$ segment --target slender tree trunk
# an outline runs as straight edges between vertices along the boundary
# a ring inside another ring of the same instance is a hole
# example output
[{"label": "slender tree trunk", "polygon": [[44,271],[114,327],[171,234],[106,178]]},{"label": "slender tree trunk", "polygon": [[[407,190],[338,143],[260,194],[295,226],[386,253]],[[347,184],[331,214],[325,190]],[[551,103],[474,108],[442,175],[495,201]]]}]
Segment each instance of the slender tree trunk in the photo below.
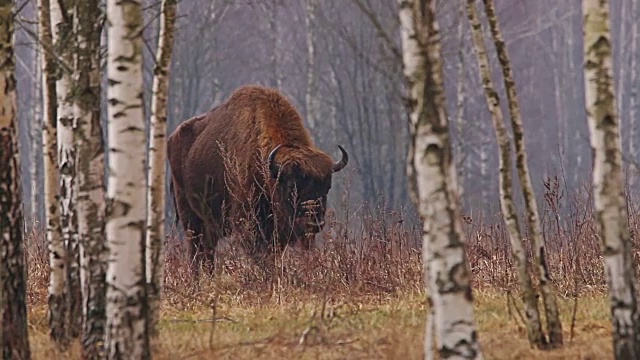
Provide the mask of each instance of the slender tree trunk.
[{"label": "slender tree trunk", "polygon": [[[618,28],[621,47],[620,45],[618,52],[612,59],[621,65],[617,69],[617,90],[614,85],[614,91],[617,97],[616,104],[618,113],[624,113],[625,109],[624,105],[626,89],[626,77],[624,64],[627,63],[629,51],[627,44],[628,35],[627,28],[627,17],[625,14],[627,10],[627,6],[631,4],[631,1],[620,2],[619,9],[620,7],[619,15]],[[620,123],[621,128],[623,128],[625,124]],[[621,143],[623,140],[621,137]]]},{"label": "slender tree trunk", "polygon": [[637,0],[632,0],[631,9],[632,24],[631,33],[630,66],[630,75],[631,91],[629,99],[629,155],[631,159],[630,187],[634,191],[637,180],[640,175],[640,162],[638,150],[638,117],[640,114],[638,107],[640,106],[640,79],[638,76],[638,58],[640,58],[640,47],[638,43],[640,40],[640,28],[638,23],[640,22],[640,7]]},{"label": "slender tree trunk", "polygon": [[[336,95],[331,102],[328,109],[328,117],[327,121],[330,127],[330,131],[328,133],[337,143],[341,143],[340,133],[338,130],[338,104],[339,100],[338,99],[339,95]],[[345,207],[344,198],[345,194],[343,190],[343,182],[338,181],[333,183],[333,190],[329,192],[329,203],[335,203],[336,212]],[[337,75],[334,66],[331,66],[329,70],[328,80],[330,88],[336,94],[340,93]],[[331,40],[327,45],[327,50],[329,54],[333,54],[334,43]],[[336,213],[336,216],[343,216],[339,213]],[[339,63],[340,59],[336,59],[336,63]]]},{"label": "slender tree trunk", "polygon": [[[579,87],[574,85],[581,76],[580,72],[576,70],[576,65],[574,59],[575,33],[574,26],[575,16],[570,16],[563,24],[565,27],[565,33],[566,49],[573,49],[568,52],[566,59],[562,67],[563,71],[572,75],[564,82],[563,86],[566,93],[565,97],[569,102],[577,101],[583,95],[579,94]],[[571,186],[575,186],[583,180],[581,170],[586,151],[586,146],[574,146],[570,147],[571,152],[568,152],[568,158],[575,159],[573,165],[566,168],[565,173],[572,174],[567,181]],[[579,144],[583,144],[581,131],[574,128],[568,137],[568,143]],[[578,4],[567,2],[565,13],[571,13],[577,8]],[[567,117],[576,118],[575,113],[579,106],[567,112]]]},{"label": "slender tree trunk", "polygon": [[637,301],[637,285],[633,261],[626,206],[624,196],[621,148],[619,121],[615,101],[613,82],[612,53],[609,12],[609,2],[605,0],[583,0],[582,7],[583,13],[585,99],[592,151],[594,156],[593,173],[594,199],[597,218],[600,226],[599,233],[602,245],[606,278],[608,284],[613,328],[614,353],[616,359],[633,359],[640,358],[640,314]]},{"label": "slender tree trunk", "polygon": [[[439,31],[435,17],[435,0],[399,0],[404,69],[404,73],[409,86],[411,123],[415,126],[415,150],[414,165],[419,201],[418,205],[423,223],[423,258],[430,305],[432,305],[438,352],[441,359],[482,359],[478,342],[473,311],[473,301],[468,264],[465,251],[459,213],[455,196],[456,184],[455,166],[452,157],[444,93],[443,74]],[[431,340],[425,340],[425,353]]]},{"label": "slender tree trunk", "polygon": [[464,29],[465,15],[464,3],[460,1],[460,7],[458,23],[458,30],[459,48],[457,54],[457,72],[456,95],[456,106],[455,127],[457,138],[454,148],[454,157],[456,161],[456,170],[458,182],[458,187],[457,192],[460,199],[462,199],[465,191],[465,179],[464,174],[466,173],[463,159],[464,157],[464,142],[463,137],[465,125],[464,116],[465,92],[465,34]]},{"label": "slender tree trunk", "polygon": [[507,130],[499,103],[499,98],[492,82],[488,55],[483,37],[483,32],[474,0],[467,0],[467,7],[468,17],[472,27],[473,40],[484,90],[486,95],[487,104],[492,115],[494,128],[499,148],[499,184],[501,208],[509,234],[513,259],[517,269],[525,310],[529,342],[539,348],[545,348],[546,340],[542,330],[536,295],[533,288],[529,270],[529,265],[524,247],[515,206],[513,200],[511,146]]},{"label": "slender tree trunk", "polygon": [[277,1],[269,1],[267,6],[268,8],[268,21],[269,31],[268,35],[271,48],[270,50],[270,72],[271,82],[270,86],[280,89],[282,84],[282,78],[280,73],[279,56],[279,39],[278,12],[278,7],[279,5]]},{"label": "slender tree trunk", "polygon": [[[76,151],[74,144],[74,131],[75,123],[71,95],[72,85],[71,72],[58,65],[56,83],[58,162],[60,189],[60,220],[66,252],[66,268],[67,272],[66,289],[68,312],[68,330],[71,338],[78,337],[81,331],[82,317],[81,290],[79,272],[79,257],[76,204],[76,169],[75,165]],[[72,28],[72,9],[70,0],[56,0],[50,2],[50,9],[53,45],[60,59],[68,66],[72,65],[70,47],[73,43]]]},{"label": "slender tree trunk", "polygon": [[41,206],[40,197],[40,187],[41,169],[40,164],[42,145],[42,124],[36,121],[42,117],[40,113],[42,104],[40,96],[41,92],[42,78],[40,52],[36,50],[34,53],[34,74],[33,79],[34,83],[31,101],[31,118],[30,125],[31,155],[29,167],[30,169],[30,186],[31,190],[30,195],[31,225],[34,227],[39,220]]},{"label": "slender tree trunk", "polygon": [[317,0],[306,0],[306,10],[305,15],[306,31],[307,59],[307,79],[305,97],[306,121],[314,136],[317,129],[317,120],[319,108],[318,103],[318,97],[316,79],[316,72],[315,68],[316,60],[316,16]]},{"label": "slender tree trunk", "polygon": [[17,121],[14,40],[14,24],[13,1],[3,0],[0,3],[0,88],[2,92],[0,96],[0,170],[0,230],[0,354],[3,359],[30,359],[30,349],[27,329],[26,280],[24,257],[24,217],[22,206],[20,171],[20,156],[18,148],[18,125]]},{"label": "slender tree trunk", "polygon": [[409,140],[406,165],[409,197],[418,209],[420,201],[418,191],[417,178],[415,166],[415,148],[417,120],[419,112],[414,109],[419,106],[422,107],[423,95],[424,77],[425,55],[420,53],[422,50],[418,41],[416,32],[418,27],[414,25],[413,13],[416,2],[424,0],[398,0],[400,8],[399,12],[402,44],[403,48],[403,70],[408,89],[408,93],[405,97],[405,105],[409,120]]},{"label": "slender tree trunk", "polygon": [[159,320],[159,314],[164,275],[164,257],[165,223],[166,175],[165,167],[166,159],[167,101],[169,86],[169,74],[173,49],[175,23],[177,6],[176,0],[163,0],[161,8],[159,37],[152,89],[151,110],[151,123],[149,153],[149,163],[147,193],[149,207],[147,211],[146,256],[146,265],[148,288],[150,328],[150,335],[154,337],[158,335],[157,325]]},{"label": "slender tree trunk", "polygon": [[50,338],[62,349],[66,349],[69,342],[66,323],[67,318],[66,287],[66,253],[60,225],[59,198],[59,184],[57,146],[57,121],[55,60],[50,52],[52,48],[51,19],[50,11],[50,0],[38,0],[39,36],[43,75],[43,142],[44,201],[46,228],[46,235],[49,253],[50,274],[48,294]]},{"label": "slender tree trunk", "polygon": [[[558,66],[558,63],[563,64],[562,59],[562,53],[566,48],[566,43],[560,42],[565,40],[562,32],[554,27],[550,31],[551,41],[550,53],[551,63],[551,71],[553,79],[554,105],[555,105],[557,122],[557,133],[556,144],[552,144],[558,146],[566,153],[570,150],[568,145],[569,133],[571,127],[569,124],[570,119],[566,107],[567,100],[566,93],[562,88],[567,81],[563,81],[566,74],[563,73],[563,68]],[[556,160],[558,168],[570,168],[571,164],[571,157],[561,157]]]},{"label": "slender tree trunk", "polygon": [[107,0],[108,48],[107,68],[108,76],[108,145],[109,151],[108,164],[107,215],[106,230],[109,252],[107,275],[107,298],[106,353],[108,359],[150,359],[145,271],[145,205],[146,201],[145,126],[143,112],[142,26],[142,1]]},{"label": "slender tree trunk", "polygon": [[[489,173],[489,145],[487,142],[483,142],[483,143],[479,145],[479,162],[480,170],[479,168],[481,183],[480,200],[483,205],[484,204],[488,203],[493,205],[494,199],[490,199],[489,194],[489,184],[495,183],[493,175]],[[483,135],[487,134],[488,139],[488,134],[484,131],[487,127],[484,123],[479,126],[483,131]]]},{"label": "slender tree trunk", "polygon": [[80,240],[80,276],[82,287],[82,310],[83,316],[82,347],[83,357],[89,359],[99,359],[103,351],[105,328],[105,303],[106,241],[104,233],[104,203],[105,195],[104,172],[104,147],[100,111],[100,49],[101,13],[97,0],[76,1],[74,15],[74,31],[76,38],[76,52],[74,68],[73,113],[76,120],[75,139],[77,155],[77,204],[78,232]]},{"label": "slender tree trunk", "polygon": [[562,347],[563,339],[562,328],[556,296],[556,291],[550,276],[542,230],[536,199],[528,167],[527,156],[525,145],[523,124],[516,90],[516,86],[506,45],[500,30],[493,0],[484,0],[486,12],[491,32],[503,73],[504,83],[507,95],[516,153],[516,164],[526,208],[527,217],[534,248],[533,255],[538,268],[540,284],[547,322],[547,327],[549,334],[549,346],[554,347]]}]

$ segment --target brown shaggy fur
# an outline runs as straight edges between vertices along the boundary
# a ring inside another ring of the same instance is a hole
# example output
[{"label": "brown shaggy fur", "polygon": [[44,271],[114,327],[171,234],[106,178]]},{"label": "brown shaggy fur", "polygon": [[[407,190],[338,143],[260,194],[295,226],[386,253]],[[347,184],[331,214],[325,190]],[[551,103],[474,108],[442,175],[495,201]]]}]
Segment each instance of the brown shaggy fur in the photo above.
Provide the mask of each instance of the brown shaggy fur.
[{"label": "brown shaggy fur", "polygon": [[[185,121],[174,132],[168,139],[168,157],[172,174],[171,188],[178,218],[192,239],[192,255],[197,267],[202,260],[212,265],[216,245],[220,238],[230,234],[240,219],[248,220],[254,213],[256,225],[251,241],[247,242],[249,252],[256,254],[262,252],[274,242],[282,246],[304,238],[305,227],[290,194],[294,186],[298,202],[319,199],[322,208],[313,215],[321,222],[324,218],[326,196],[330,188],[334,162],[331,157],[315,146],[297,111],[285,97],[276,90],[258,86],[246,86],[237,89],[226,102],[204,114]],[[274,160],[280,167],[280,176],[277,181],[271,176],[265,163],[268,155],[275,147],[282,144]],[[274,217],[284,219],[273,221]]]}]

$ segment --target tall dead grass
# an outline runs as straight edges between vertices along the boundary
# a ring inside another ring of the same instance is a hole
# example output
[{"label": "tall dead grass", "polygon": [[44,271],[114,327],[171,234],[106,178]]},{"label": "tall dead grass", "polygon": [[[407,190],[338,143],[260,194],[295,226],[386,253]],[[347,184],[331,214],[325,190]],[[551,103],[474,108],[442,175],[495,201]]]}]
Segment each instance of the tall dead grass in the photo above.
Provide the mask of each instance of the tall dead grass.
[{"label": "tall dead grass", "polygon": [[[196,281],[189,271],[188,248],[175,227],[171,227],[167,237],[166,252],[165,307],[185,308],[200,306],[213,306],[221,297],[238,304],[281,302],[301,296],[329,299],[361,297],[384,297],[400,293],[423,292],[423,276],[421,258],[421,227],[405,213],[387,210],[384,206],[365,204],[357,207],[347,203],[338,216],[332,208],[327,212],[325,229],[317,236],[315,249],[307,252],[295,245],[275,254],[276,260],[271,271],[265,271],[248,258],[233,236],[227,238],[218,246],[216,273],[212,276],[204,275]],[[585,293],[601,293],[606,287],[589,186],[585,186],[572,192],[562,189],[556,178],[545,180],[546,190],[540,206],[552,278],[562,297],[576,297]],[[473,284],[476,289],[488,288],[510,291],[516,290],[517,285],[506,230],[498,214],[476,212],[463,215],[464,231]],[[28,300],[31,306],[46,306],[48,275],[48,255],[42,231],[34,227],[28,238],[27,252],[28,262]],[[636,259],[638,254],[639,212],[634,206],[629,206],[629,218]]]}]

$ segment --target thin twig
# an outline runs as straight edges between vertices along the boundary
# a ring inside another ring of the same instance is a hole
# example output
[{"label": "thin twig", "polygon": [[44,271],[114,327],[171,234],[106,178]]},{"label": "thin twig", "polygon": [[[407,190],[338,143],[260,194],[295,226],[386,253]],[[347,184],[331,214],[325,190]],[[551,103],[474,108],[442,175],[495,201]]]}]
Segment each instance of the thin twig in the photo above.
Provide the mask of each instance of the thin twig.
[{"label": "thin twig", "polygon": [[17,24],[38,44],[40,48],[44,49],[56,62],[56,63],[62,67],[64,71],[70,74],[73,74],[73,68],[68,64],[61,58],[58,55],[51,47],[51,46],[43,44],[40,40],[35,32],[26,26],[24,25],[22,21],[16,21]]}]

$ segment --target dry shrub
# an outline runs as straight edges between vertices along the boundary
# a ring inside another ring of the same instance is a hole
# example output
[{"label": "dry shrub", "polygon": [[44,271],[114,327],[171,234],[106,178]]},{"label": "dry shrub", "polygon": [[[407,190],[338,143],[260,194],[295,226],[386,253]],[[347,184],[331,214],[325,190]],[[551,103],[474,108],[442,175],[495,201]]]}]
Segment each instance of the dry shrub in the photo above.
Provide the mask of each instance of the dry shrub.
[{"label": "dry shrub", "polygon": [[[317,237],[315,250],[306,251],[294,245],[276,253],[272,271],[267,273],[245,255],[234,237],[227,238],[218,248],[217,260],[218,266],[214,278],[204,278],[196,286],[190,278],[185,263],[184,250],[178,237],[170,237],[168,248],[177,250],[167,256],[167,266],[178,268],[167,272],[169,284],[193,284],[202,295],[209,291],[224,297],[241,297],[241,303],[256,301],[279,301],[299,295],[328,298],[346,298],[389,295],[423,290],[423,279],[421,257],[421,228],[417,223],[406,220],[404,214],[365,204],[339,218],[333,209],[328,209],[325,228]],[[540,207],[552,278],[562,297],[571,297],[586,293],[602,292],[605,287],[603,268],[591,199],[580,197],[590,189],[582,188],[572,195],[569,218],[553,205],[558,203],[558,192],[552,189],[545,194],[545,204]],[[489,215],[480,212],[463,216],[463,226],[473,284],[476,289],[489,288],[512,291],[517,289],[517,281],[510,253],[508,234],[498,214]],[[529,260],[533,262],[530,246],[528,246]],[[634,211],[629,219],[638,217]],[[525,228],[524,235],[528,237],[529,231]],[[171,279],[175,274],[179,279]]]},{"label": "dry shrub", "polygon": [[[221,299],[230,304],[254,304],[272,301],[281,302],[301,300],[305,298],[340,299],[363,297],[384,297],[398,294],[424,291],[421,258],[421,226],[404,212],[391,211],[381,204],[363,204],[357,207],[352,204],[344,204],[345,211],[339,213],[330,207],[327,212],[325,229],[317,235],[315,248],[307,252],[296,244],[288,246],[282,251],[275,251],[268,268],[261,267],[245,253],[240,237],[252,234],[248,230],[225,238],[218,246],[215,275],[210,276],[203,272],[199,280],[194,279],[189,268],[188,248],[174,225],[169,229],[166,244],[166,273],[165,309],[187,309],[195,307],[213,307]],[[570,193],[555,179],[547,179],[544,197],[540,204],[541,216],[552,278],[561,296],[572,297],[587,293],[601,293],[606,286],[591,196],[591,186],[583,186]],[[499,214],[477,212],[463,215],[463,226],[473,284],[476,289],[491,288],[513,291],[517,286],[507,233]],[[29,278],[28,297],[30,305],[45,306],[48,280],[48,256],[42,229],[33,228],[27,240],[28,274]],[[629,218],[635,259],[638,253],[638,220],[640,215],[634,206],[629,205]],[[528,237],[528,229],[524,228],[524,235]]]},{"label": "dry shrub", "polygon": [[[405,291],[420,291],[422,284],[421,254],[418,248],[419,234],[417,227],[409,228],[404,225],[399,213],[382,211],[378,216],[362,218],[355,226],[347,227],[329,210],[325,220],[328,226],[316,237],[317,247],[309,252],[296,245],[288,246],[282,251],[274,251],[273,269],[264,270],[245,254],[236,237],[230,236],[218,246],[216,274],[212,277],[203,276],[197,284],[189,273],[185,245],[175,236],[168,239],[166,260],[167,272],[166,282],[169,289],[181,289],[173,292],[178,298],[188,294],[197,298],[212,290],[220,296],[236,297],[236,301],[266,301],[270,299],[282,301],[292,294],[302,294],[327,298],[367,296],[382,296]],[[187,302],[186,307],[194,304]]]}]

